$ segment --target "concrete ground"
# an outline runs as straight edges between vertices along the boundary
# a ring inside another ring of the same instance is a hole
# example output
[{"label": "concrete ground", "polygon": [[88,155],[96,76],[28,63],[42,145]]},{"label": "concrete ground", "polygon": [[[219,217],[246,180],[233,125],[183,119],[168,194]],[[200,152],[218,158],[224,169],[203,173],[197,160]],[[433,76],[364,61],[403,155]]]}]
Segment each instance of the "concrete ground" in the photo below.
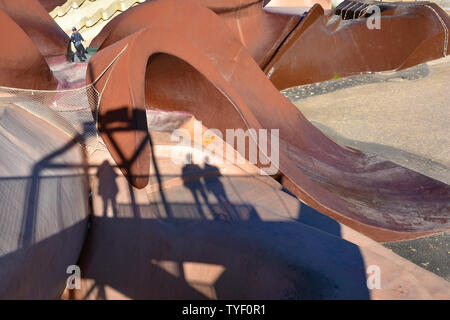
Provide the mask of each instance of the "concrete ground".
[{"label": "concrete ground", "polygon": [[[246,282],[261,249],[269,258],[264,260],[264,265],[270,265],[273,257],[296,261],[289,264],[290,268],[307,265],[310,278],[318,271],[310,266],[315,265],[325,274],[333,273],[332,279],[352,286],[351,292],[360,285],[366,286],[366,274],[360,275],[358,266],[379,266],[382,273],[380,290],[370,290],[364,298],[379,299],[429,299],[435,297],[448,300],[448,284],[440,278],[400,257],[378,243],[303,204],[284,190],[280,184],[269,177],[259,175],[259,169],[246,162],[242,164],[216,163],[213,157],[209,157],[210,163],[205,163],[206,155],[199,147],[179,147],[170,140],[170,132],[157,132],[155,127],[149,126],[152,130],[152,139],[154,160],[150,172],[150,184],[145,188],[139,190],[130,186],[106,151],[98,150],[89,157],[93,217],[90,237],[80,260],[84,271],[81,289],[74,298],[93,299],[168,297],[176,296],[218,299],[226,297],[223,283],[232,287],[238,278]],[[275,243],[269,235],[273,231],[278,238],[291,239],[284,226],[295,228],[295,248]],[[278,287],[278,282],[266,282],[273,276],[266,276],[263,282],[252,280],[244,292],[248,292],[255,283],[262,293],[265,287]],[[226,255],[215,245],[222,237],[226,247],[240,243],[240,249],[228,251]],[[150,277],[143,277],[141,270],[151,274],[156,268],[160,275],[151,281],[152,286],[144,284]],[[349,266],[350,279],[339,273],[340,267],[334,260],[340,261]],[[256,231],[258,247],[246,252],[246,247],[252,244],[252,231]],[[354,243],[354,257],[347,254],[344,247]],[[192,163],[186,164],[175,161],[185,159],[186,153],[191,155]],[[200,243],[195,239],[198,231],[209,241]],[[318,247],[322,237],[328,239],[324,251]],[[130,268],[136,268],[132,279],[124,276]],[[228,231],[215,227],[212,236],[206,236],[212,227],[225,226]],[[138,291],[139,287],[155,288],[155,291]],[[191,254],[201,248],[201,259]],[[234,234],[243,232],[249,239],[243,241],[241,236]],[[182,128],[191,128],[188,121]],[[299,298],[289,292],[289,298]],[[156,118],[165,116],[162,111]],[[154,250],[163,250],[155,255]],[[177,288],[167,293],[168,288]],[[149,123],[155,125],[150,116]]]},{"label": "concrete ground", "polygon": [[[288,89],[282,92],[294,102],[309,120],[331,138],[341,144],[346,145],[371,153],[379,155],[408,168],[449,184],[450,180],[450,142],[448,121],[450,112],[448,83],[450,79],[450,60],[446,58],[430,64],[424,64],[399,72],[389,72],[351,77]],[[417,265],[450,281],[450,253],[448,249],[450,238],[447,233],[404,242],[386,244],[387,248],[413,262]],[[85,75],[80,63],[80,70],[76,74],[69,72],[71,76],[70,82],[77,82],[77,75]],[[320,229],[330,232],[329,224],[320,224]],[[209,209],[207,205],[203,210],[206,215]],[[317,217],[317,213],[305,216]],[[64,71],[67,66],[62,69],[61,74],[66,75]],[[302,212],[310,212],[306,208]],[[303,219],[303,223],[311,221]],[[317,228],[314,221],[313,226]]]},{"label": "concrete ground", "polygon": [[450,59],[446,58],[434,64],[415,67],[398,73],[383,73],[351,77],[288,89],[283,92],[301,111],[312,123],[337,143],[355,148],[368,153],[376,154],[405,167],[450,185],[450,137],[449,133],[450,101]]},{"label": "concrete ground", "polygon": [[[450,92],[449,88],[450,78],[450,56],[430,63],[418,66],[399,72],[388,72],[350,77],[287,89],[281,92],[290,99],[311,122],[337,143],[355,148],[371,154],[376,154],[410,169],[450,185]],[[408,241],[386,244],[388,248],[418,265],[443,277],[450,281],[450,252],[449,248],[450,238],[448,233]]]},{"label": "concrete ground", "polygon": [[423,268],[436,274],[450,282],[450,232],[445,232],[447,233],[438,234],[418,239],[401,242],[385,244],[385,246],[400,255]]},{"label": "concrete ground", "polygon": [[[95,53],[94,49],[88,48],[86,48],[86,54],[85,52],[87,59],[86,58],[85,62],[89,62],[90,59]],[[76,52],[72,47],[72,51],[74,55],[74,62],[80,62],[80,61],[77,55],[76,56]]]}]

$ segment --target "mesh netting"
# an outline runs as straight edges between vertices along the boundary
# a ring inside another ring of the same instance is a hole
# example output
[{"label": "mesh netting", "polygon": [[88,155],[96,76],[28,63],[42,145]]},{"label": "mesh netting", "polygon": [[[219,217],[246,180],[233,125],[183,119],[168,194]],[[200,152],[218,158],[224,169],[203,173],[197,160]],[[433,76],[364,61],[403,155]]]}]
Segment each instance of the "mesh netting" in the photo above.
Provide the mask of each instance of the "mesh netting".
[{"label": "mesh netting", "polygon": [[89,155],[98,150],[106,150],[105,145],[98,131],[97,119],[98,111],[98,107],[101,99],[101,95],[106,85],[103,88],[101,93],[97,91],[94,85],[101,77],[111,75],[106,71],[113,69],[115,64],[127,47],[127,45],[95,80],[89,85],[80,88],[65,90],[36,90],[5,87],[0,86],[0,106],[3,104],[11,104],[21,108],[60,129],[72,138],[80,138],[86,148]]},{"label": "mesh netting", "polygon": [[63,131],[72,138],[81,137],[90,155],[99,148],[103,148],[104,145],[97,131],[96,118],[97,108],[95,107],[99,94],[92,85],[77,89],[58,91],[35,91],[19,89],[0,87],[0,102],[4,102],[12,104],[23,109],[49,123]]}]

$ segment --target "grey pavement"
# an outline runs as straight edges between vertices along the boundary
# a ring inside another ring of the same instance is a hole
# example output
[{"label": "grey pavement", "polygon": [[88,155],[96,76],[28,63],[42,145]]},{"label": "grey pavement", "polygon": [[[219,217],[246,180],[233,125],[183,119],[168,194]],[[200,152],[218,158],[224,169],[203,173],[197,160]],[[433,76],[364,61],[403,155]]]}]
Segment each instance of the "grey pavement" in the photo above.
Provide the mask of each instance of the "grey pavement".
[{"label": "grey pavement", "polygon": [[400,242],[385,244],[385,246],[401,256],[420,266],[425,269],[438,275],[450,282],[450,232],[447,232],[422,238]]},{"label": "grey pavement", "polygon": [[314,125],[339,144],[349,146],[371,154],[376,154],[407,168],[448,184],[450,183],[450,60],[448,56],[439,63],[418,66],[399,72],[389,72],[358,76],[327,81],[321,83],[292,88],[282,91]]}]

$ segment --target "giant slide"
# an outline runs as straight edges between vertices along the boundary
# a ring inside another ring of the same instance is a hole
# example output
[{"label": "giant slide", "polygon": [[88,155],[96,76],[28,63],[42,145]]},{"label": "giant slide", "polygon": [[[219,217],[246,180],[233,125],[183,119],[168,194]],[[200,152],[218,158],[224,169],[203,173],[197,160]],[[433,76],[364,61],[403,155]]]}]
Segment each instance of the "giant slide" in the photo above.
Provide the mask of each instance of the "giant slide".
[{"label": "giant slide", "polygon": [[[387,11],[382,19],[394,24],[398,15],[428,19],[430,26],[407,48],[382,31],[377,43],[389,40],[383,52],[402,47],[393,59],[355,61],[351,71],[347,60],[328,60],[319,51],[310,51],[302,61],[319,70],[309,79],[296,58],[302,41],[309,44],[317,34],[324,45],[336,43],[335,52],[346,52],[347,46],[336,41],[336,34],[348,35],[355,27],[363,38],[368,34],[355,21],[346,22],[315,5],[305,18],[263,12],[262,1],[158,0],[139,5],[112,19],[94,41],[101,48],[90,61],[86,74],[86,87],[55,91],[62,83],[47,59],[65,54],[67,37],[37,1],[23,1],[1,0],[0,5],[0,43],[11,44],[0,51],[0,217],[0,299],[54,299],[63,298],[96,299],[129,298],[144,299],[448,299],[449,283],[391,252],[376,242],[412,238],[449,229],[449,186],[374,156],[335,144],[311,124],[278,90],[287,84],[331,77],[334,73],[401,68],[404,62],[418,63],[441,57],[443,53],[444,25],[449,20],[436,6],[410,5]],[[269,177],[260,177],[258,168],[249,164],[227,164],[199,178],[195,170],[189,175],[190,166],[174,166],[166,136],[153,130],[154,123],[170,128],[175,117],[200,119],[206,129],[279,129],[279,170],[273,175],[285,188]],[[107,148],[91,153],[52,118],[72,113],[71,123],[88,130],[95,120]],[[80,290],[65,291],[68,267],[75,265],[81,267],[82,283]],[[369,266],[378,266],[382,271],[381,288],[374,290],[367,285]],[[202,204],[192,201],[191,190],[203,184],[210,194]],[[367,59],[371,51],[355,39],[351,46]],[[282,67],[290,64],[295,71],[290,77]],[[61,1],[43,1],[49,10]],[[395,28],[402,39],[402,21]],[[320,61],[331,63],[320,70]],[[80,82],[69,78],[69,87]],[[213,203],[214,195],[222,200]]]},{"label": "giant slide", "polygon": [[[95,40],[101,49],[91,60],[87,73],[87,83],[92,82],[103,69],[116,57],[121,54],[110,74],[95,84],[99,92],[103,92],[99,107],[99,121],[104,123],[102,135],[113,157],[134,186],[144,188],[148,182],[147,173],[151,167],[146,122],[141,111],[152,109],[189,112],[204,123],[205,127],[219,129],[225,137],[225,129],[279,129],[281,182],[305,203],[349,226],[379,241],[401,240],[450,229],[450,186],[399,166],[376,156],[366,154],[336,144],[318,130],[277,90],[239,40],[215,13],[194,2],[168,0],[147,3],[131,9],[107,25]],[[129,129],[111,132],[108,128],[120,126],[120,108],[126,108],[130,116]],[[407,5],[410,15],[430,11],[422,5]],[[310,21],[307,16],[296,28],[305,28]],[[309,14],[321,15],[321,7],[315,6]],[[419,50],[412,51],[414,56],[423,56]],[[437,50],[442,55],[441,38]],[[387,35],[382,35],[374,41],[379,41]],[[392,23],[399,23],[392,19],[386,19]],[[403,59],[411,57],[403,54]],[[448,16],[444,16],[448,24]]]}]

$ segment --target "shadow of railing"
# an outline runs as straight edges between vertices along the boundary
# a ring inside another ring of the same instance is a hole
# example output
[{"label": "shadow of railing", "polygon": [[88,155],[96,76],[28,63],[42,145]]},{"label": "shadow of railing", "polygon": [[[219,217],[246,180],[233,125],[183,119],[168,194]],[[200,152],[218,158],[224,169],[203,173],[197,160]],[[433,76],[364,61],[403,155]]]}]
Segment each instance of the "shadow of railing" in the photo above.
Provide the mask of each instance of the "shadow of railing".
[{"label": "shadow of railing", "polygon": [[[104,208],[113,207],[113,217],[105,217],[106,211],[93,213],[89,230],[78,260],[67,262],[80,265],[85,286],[90,283],[81,296],[75,292],[72,296],[79,298],[110,298],[111,290],[135,299],[271,298],[275,299],[328,298],[345,298],[366,299],[370,297],[366,284],[364,262],[357,246],[339,239],[339,223],[324,229],[325,233],[317,230],[321,222],[316,219],[314,228],[309,227],[314,224],[305,220],[304,205],[299,221],[289,220],[263,219],[254,204],[242,201],[235,203],[227,194],[223,179],[218,168],[206,163],[200,171],[208,172],[208,177],[200,177],[200,188],[205,195],[195,198],[189,178],[189,170],[182,170],[183,174],[172,176],[185,179],[180,189],[192,194],[192,201],[184,202],[170,201],[163,186],[163,179],[150,135],[142,141],[135,154],[130,159],[120,152],[119,144],[115,143],[115,132],[137,129],[122,125],[130,121],[119,118],[121,125],[104,133],[108,134],[122,160],[115,166],[105,162],[99,165],[90,165],[85,157],[83,163],[58,163],[57,158],[84,141],[81,136],[70,140],[67,144],[36,162],[29,177],[0,178],[0,183],[16,179],[28,179],[21,228],[20,247],[0,257],[0,266],[23,266],[0,276],[0,298],[55,298],[62,293],[66,278],[65,270],[54,270],[50,264],[46,270],[41,267],[49,256],[55,257],[54,245],[73,240],[66,236],[76,229],[80,230],[79,224],[67,227],[39,242],[34,241],[41,188],[42,172],[50,169],[54,171],[72,169],[81,172],[61,175],[53,174],[53,178],[82,175],[86,180],[95,178],[99,180],[98,193],[102,199]],[[146,177],[156,182],[159,200],[146,205],[137,203],[134,188],[128,183],[129,203],[119,203],[115,200],[119,192],[116,169],[130,169],[148,142],[150,146],[151,162],[155,173]],[[143,216],[142,209],[151,213],[159,206],[164,207],[164,215]],[[37,278],[23,272],[33,269],[37,264],[42,274]],[[220,270],[217,275],[206,281],[211,270]],[[50,277],[57,278],[52,287],[44,280]],[[57,199],[58,215],[65,214]],[[86,185],[86,198],[89,191]]]}]

